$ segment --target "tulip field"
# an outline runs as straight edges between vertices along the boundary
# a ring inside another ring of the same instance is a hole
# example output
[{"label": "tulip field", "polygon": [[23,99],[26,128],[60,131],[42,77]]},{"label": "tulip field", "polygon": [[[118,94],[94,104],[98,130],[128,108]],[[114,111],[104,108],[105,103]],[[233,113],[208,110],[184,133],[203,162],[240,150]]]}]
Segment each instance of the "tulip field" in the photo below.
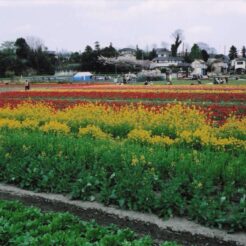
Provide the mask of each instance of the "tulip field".
[{"label": "tulip field", "polygon": [[175,216],[186,217],[207,226],[225,229],[231,231],[246,231],[246,85],[201,85],[183,86],[154,85],[150,86],[101,84],[96,85],[64,84],[37,84],[31,86],[31,91],[25,91],[21,88],[0,86],[0,181],[23,188],[38,191],[68,194],[74,199],[86,201],[96,201],[123,209],[152,213],[164,219]]},{"label": "tulip field", "polygon": [[[202,108],[205,112],[209,112],[211,117],[221,124],[232,113],[240,117],[246,115],[246,107],[245,103],[246,97],[246,86],[242,85],[232,86],[205,85],[193,86],[182,85],[176,86],[118,86],[109,84],[107,85],[96,85],[77,84],[73,85],[69,84],[36,84],[32,86],[32,91],[25,92],[22,87],[12,88],[10,87],[8,91],[2,91],[0,101],[0,107],[7,104],[15,106],[24,100],[32,100],[32,102],[42,101],[43,102],[52,104],[57,109],[62,109],[76,104],[90,102],[98,102],[119,107],[125,105],[142,103],[145,107],[158,109],[165,107],[168,103],[181,102],[196,105]],[[0,92],[4,85],[0,86]]]}]

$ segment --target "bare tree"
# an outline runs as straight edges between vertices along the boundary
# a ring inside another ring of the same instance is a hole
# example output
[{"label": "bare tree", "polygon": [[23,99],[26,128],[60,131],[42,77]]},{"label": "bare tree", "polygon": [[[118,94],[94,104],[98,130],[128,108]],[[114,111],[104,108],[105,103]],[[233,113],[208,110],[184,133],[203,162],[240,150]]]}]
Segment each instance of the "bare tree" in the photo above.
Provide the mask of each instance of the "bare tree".
[{"label": "bare tree", "polygon": [[0,46],[0,50],[15,50],[16,49],[15,44],[15,42],[11,41],[7,41],[3,42]]},{"label": "bare tree", "polygon": [[215,48],[211,47],[206,43],[202,42],[198,42],[197,45],[199,46],[200,50],[204,50],[209,54],[216,54],[217,52]]},{"label": "bare tree", "polygon": [[203,42],[197,42],[196,44],[199,46],[200,50],[207,50],[205,51],[209,52],[210,48],[208,44]]},{"label": "bare tree", "polygon": [[177,52],[180,45],[184,39],[184,37],[183,30],[179,29],[178,29],[174,31],[175,32],[171,34],[173,35],[171,35],[174,40],[174,44],[171,45],[171,48],[172,56],[177,56]]},{"label": "bare tree", "polygon": [[37,50],[41,48],[41,50],[45,50],[46,48],[44,44],[44,42],[41,38],[33,36],[27,36],[25,39],[27,43],[32,50]]}]

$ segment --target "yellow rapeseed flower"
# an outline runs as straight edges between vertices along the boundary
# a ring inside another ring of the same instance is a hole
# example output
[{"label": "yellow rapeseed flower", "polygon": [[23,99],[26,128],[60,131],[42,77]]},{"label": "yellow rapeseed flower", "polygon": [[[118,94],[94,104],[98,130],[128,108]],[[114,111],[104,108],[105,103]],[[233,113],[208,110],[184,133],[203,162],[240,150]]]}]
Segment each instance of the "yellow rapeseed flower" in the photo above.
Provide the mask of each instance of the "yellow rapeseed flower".
[{"label": "yellow rapeseed flower", "polygon": [[69,133],[70,131],[70,129],[66,124],[58,122],[59,121],[52,121],[48,122],[44,125],[40,127],[40,130],[45,132],[49,132],[64,133]]},{"label": "yellow rapeseed flower", "polygon": [[93,137],[97,139],[109,139],[110,137],[110,135],[106,133],[103,132],[99,127],[92,125],[88,125],[88,126],[84,128],[80,128],[79,131],[79,135],[83,136],[88,135]]}]

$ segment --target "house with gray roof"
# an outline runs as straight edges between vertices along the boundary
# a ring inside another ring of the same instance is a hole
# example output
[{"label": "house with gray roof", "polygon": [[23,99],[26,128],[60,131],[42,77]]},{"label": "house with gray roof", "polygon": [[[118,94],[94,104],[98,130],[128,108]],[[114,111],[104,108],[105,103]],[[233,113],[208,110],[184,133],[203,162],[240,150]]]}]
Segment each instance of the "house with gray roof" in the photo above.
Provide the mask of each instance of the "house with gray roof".
[{"label": "house with gray roof", "polygon": [[168,56],[170,57],[157,57],[153,59],[150,65],[150,69],[161,68],[166,68],[170,66],[179,66],[184,63],[184,58],[182,57],[174,57]]},{"label": "house with gray roof", "polygon": [[205,61],[199,59],[195,59],[191,64],[192,70],[191,75],[199,76],[203,76],[207,74],[207,65]]},{"label": "house with gray roof", "polygon": [[122,48],[124,49],[120,49],[119,52],[121,56],[130,56],[128,55],[132,56],[135,56],[136,54],[136,50],[131,48]]},{"label": "house with gray roof", "polygon": [[212,73],[217,75],[222,74],[226,74],[228,71],[228,64],[225,59],[219,58],[220,59],[213,58],[209,58],[207,62],[207,64],[209,68],[209,69]]},{"label": "house with gray roof", "polygon": [[158,57],[170,57],[171,56],[171,52],[165,48],[157,48],[156,51]]}]

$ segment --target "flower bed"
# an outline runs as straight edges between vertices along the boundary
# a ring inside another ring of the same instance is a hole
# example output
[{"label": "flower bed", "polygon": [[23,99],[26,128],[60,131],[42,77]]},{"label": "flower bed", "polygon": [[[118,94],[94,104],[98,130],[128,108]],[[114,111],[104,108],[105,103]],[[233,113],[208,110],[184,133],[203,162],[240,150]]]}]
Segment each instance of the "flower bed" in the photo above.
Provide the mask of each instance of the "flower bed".
[{"label": "flower bed", "polygon": [[217,92],[212,93],[182,92],[160,92],[156,91],[152,92],[146,91],[109,91],[105,90],[99,91],[96,90],[92,91],[79,91],[75,90],[73,91],[30,91],[26,92],[22,91],[1,92],[1,98],[14,98],[29,99],[33,98],[46,99],[55,98],[59,99],[66,98],[76,99],[80,98],[103,99],[125,99],[158,100],[172,100],[185,101],[189,100],[192,101],[196,101],[225,102],[232,101],[239,102],[246,102],[246,93],[224,92],[219,93]]},{"label": "flower bed", "polygon": [[[151,212],[161,217],[185,216],[209,226],[225,228],[231,231],[239,230],[243,231],[246,227],[245,214],[245,191],[246,170],[245,166],[246,134],[246,107],[243,103],[245,99],[244,88],[231,92],[229,87],[225,87],[227,91],[219,91],[219,87],[212,93],[200,90],[188,92],[161,91],[161,87],[156,93],[151,89],[144,89],[140,87],[139,91],[118,90],[98,85],[91,92],[90,86],[69,91],[51,91],[5,92],[0,93],[0,180],[33,190],[68,193],[73,197],[85,200],[95,200],[108,204],[113,204],[125,209]],[[173,94],[174,103],[170,104],[165,100]],[[183,105],[174,101],[192,99]],[[90,97],[101,101],[92,103]],[[192,100],[200,100],[202,103],[194,104]],[[136,99],[132,104],[131,97]]]},{"label": "flower bed", "polygon": [[162,217],[177,215],[186,215],[207,225],[219,226],[231,230],[245,230],[245,188],[246,170],[244,165],[246,144],[245,117],[240,120],[234,117],[229,118],[223,126],[218,127],[208,124],[206,117],[202,111],[180,104],[168,106],[160,111],[145,109],[142,105],[136,106],[126,106],[119,108],[89,103],[59,111],[49,106],[41,104],[26,104],[13,108],[0,108],[0,122],[1,144],[0,152],[1,168],[0,179],[26,188],[44,191],[70,193],[72,197],[84,200],[97,200],[107,204],[114,204],[122,208],[152,212]]}]

